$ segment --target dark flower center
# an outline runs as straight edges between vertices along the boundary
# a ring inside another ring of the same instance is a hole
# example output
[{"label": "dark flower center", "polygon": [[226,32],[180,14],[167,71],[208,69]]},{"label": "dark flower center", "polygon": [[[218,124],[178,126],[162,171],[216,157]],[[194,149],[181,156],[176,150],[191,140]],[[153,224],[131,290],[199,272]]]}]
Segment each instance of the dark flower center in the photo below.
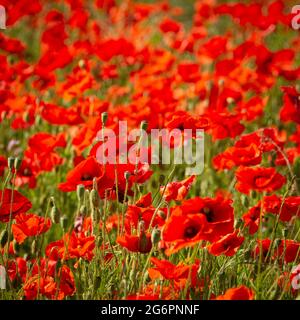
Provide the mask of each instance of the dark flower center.
[{"label": "dark flower center", "polygon": [[89,181],[93,179],[93,177],[92,176],[88,174],[84,174],[81,178],[82,181]]},{"label": "dark flower center", "polygon": [[208,222],[213,222],[214,220],[213,214],[213,210],[209,209],[211,208],[205,207],[202,209],[202,213],[206,216]]},{"label": "dark flower center", "polygon": [[184,233],[184,237],[190,239],[196,236],[198,232],[198,229],[196,227],[192,226],[186,228]]}]

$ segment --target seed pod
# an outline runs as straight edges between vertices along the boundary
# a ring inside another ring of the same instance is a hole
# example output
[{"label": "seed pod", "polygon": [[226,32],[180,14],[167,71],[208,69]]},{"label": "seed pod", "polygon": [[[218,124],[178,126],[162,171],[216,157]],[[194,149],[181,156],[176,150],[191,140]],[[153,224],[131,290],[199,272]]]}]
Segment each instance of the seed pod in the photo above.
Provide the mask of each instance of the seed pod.
[{"label": "seed pod", "polygon": [[108,113],[107,112],[103,112],[101,115],[102,123],[103,126],[105,126],[107,122],[108,118]]},{"label": "seed pod", "polygon": [[78,185],[77,186],[77,195],[78,199],[80,202],[81,204],[83,201],[84,197],[85,189],[84,185],[80,184]]},{"label": "seed pod", "polygon": [[151,236],[151,241],[153,245],[157,244],[161,239],[161,233],[160,229],[158,229],[157,225],[153,230]]},{"label": "seed pod", "polygon": [[8,160],[8,167],[10,170],[11,172],[14,167],[15,158],[11,157],[9,157]]},{"label": "seed pod", "polygon": [[3,249],[4,247],[8,241],[8,232],[6,229],[2,231],[0,235],[0,244]]},{"label": "seed pod", "polygon": [[66,215],[65,215],[61,217],[60,220],[60,224],[63,230],[66,231],[68,223],[68,219]]},{"label": "seed pod", "polygon": [[53,223],[58,224],[60,221],[60,212],[56,206],[53,206],[51,210],[50,216]]}]

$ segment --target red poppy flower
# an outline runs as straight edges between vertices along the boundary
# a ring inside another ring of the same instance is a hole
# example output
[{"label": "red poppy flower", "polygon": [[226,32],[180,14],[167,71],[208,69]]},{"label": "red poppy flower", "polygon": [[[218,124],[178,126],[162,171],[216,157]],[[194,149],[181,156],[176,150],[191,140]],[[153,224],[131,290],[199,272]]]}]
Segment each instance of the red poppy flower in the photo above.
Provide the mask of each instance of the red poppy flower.
[{"label": "red poppy flower", "polygon": [[[59,270],[57,277],[51,276],[46,274],[41,276],[38,274],[34,275],[27,279],[27,280],[23,287],[25,299],[30,300],[36,299],[38,294],[40,294],[50,299],[56,299],[61,300],[68,296],[72,296],[76,290],[74,278],[72,271],[68,267],[64,265]],[[56,278],[58,279],[56,283]]]},{"label": "red poppy flower", "polygon": [[81,162],[72,170],[68,173],[66,178],[66,182],[59,184],[59,189],[65,192],[76,191],[77,185],[81,184],[88,188],[92,188],[93,184],[93,179],[96,178],[97,182],[101,189],[109,188],[113,186],[113,181],[109,181],[109,179],[106,179],[104,171],[103,166],[98,163],[95,158],[91,157]]},{"label": "red poppy flower", "polygon": [[181,28],[181,24],[174,20],[167,18],[166,18],[161,22],[160,27],[161,31],[165,33],[170,32],[177,33],[179,32]]},{"label": "red poppy flower", "polygon": [[160,189],[160,193],[163,194],[164,199],[168,202],[172,200],[179,201],[183,200],[185,198],[195,179],[195,176],[192,176],[180,182],[172,182],[167,184],[166,187],[161,187]]},{"label": "red poppy flower", "polygon": [[254,293],[252,289],[247,288],[247,287],[242,285],[242,286],[235,288],[228,289],[224,294],[216,297],[216,300],[253,300],[254,296]]},{"label": "red poppy flower", "polygon": [[282,87],[282,90],[284,93],[283,101],[284,99],[284,104],[280,112],[280,119],[283,121],[293,121],[299,124],[300,124],[300,93],[298,93],[295,87]]},{"label": "red poppy flower", "polygon": [[[0,192],[0,221],[3,222],[7,222],[9,221],[10,213],[11,212],[13,218],[19,214],[27,212],[32,206],[31,202],[25,197],[17,191],[15,190],[14,189],[13,193],[11,189],[4,189],[4,193],[1,189]],[[12,205],[11,203],[12,200]]]},{"label": "red poppy flower", "polygon": [[234,231],[233,224],[234,226],[234,214],[232,204],[232,200],[221,197],[211,198],[201,198],[198,197],[184,201],[181,206],[174,209],[173,212],[181,211],[184,214],[197,214],[199,213],[205,215],[208,225],[211,230],[207,238],[210,241],[214,241],[218,240],[221,236],[225,235]]},{"label": "red poppy flower", "polygon": [[236,172],[236,176],[237,180],[236,189],[241,192],[247,194],[252,190],[260,192],[266,191],[267,192],[271,192],[281,188],[286,182],[286,178],[280,174],[276,172],[275,168],[253,167],[239,167]]},{"label": "red poppy flower", "polygon": [[152,247],[151,236],[151,235],[147,233],[141,232],[141,234],[139,235],[133,235],[125,234],[124,236],[120,236],[116,239],[118,244],[132,252],[137,252],[145,254],[150,252]]},{"label": "red poppy flower", "polygon": [[267,196],[263,198],[264,210],[265,212],[272,213],[278,215],[279,213],[279,216],[280,220],[286,222],[286,221],[290,221],[294,216],[300,216],[300,197],[298,196],[285,197],[285,198],[277,196],[278,195],[273,195],[271,196]]},{"label": "red poppy flower", "polygon": [[95,236],[87,236],[82,232],[77,233],[73,231],[71,235],[67,234],[65,235],[64,239],[53,242],[48,245],[46,249],[46,255],[52,260],[66,259],[80,258],[91,261],[94,255],[95,243]]},{"label": "red poppy flower", "polygon": [[277,257],[280,259],[284,259],[284,263],[289,263],[293,262],[294,263],[298,263],[300,260],[300,243],[293,240],[282,240],[277,250],[273,251],[275,252],[275,257]]},{"label": "red poppy flower", "polygon": [[244,241],[244,237],[239,237],[238,234],[238,230],[234,231],[236,232],[226,235],[219,240],[215,242],[208,246],[208,250],[210,254],[217,256],[223,254],[227,256],[233,256],[237,251],[241,245]]},{"label": "red poppy flower", "polygon": [[7,159],[5,157],[1,156],[0,157],[0,176],[1,178],[4,174],[4,172],[7,166]]},{"label": "red poppy flower", "polygon": [[244,221],[244,225],[249,228],[249,234],[251,235],[257,232],[257,231],[259,227],[261,210],[261,207],[260,202],[259,204],[253,207],[246,213],[242,216],[242,218]]},{"label": "red poppy flower", "polygon": [[214,167],[219,170],[230,169],[235,166],[242,166],[240,165],[249,166],[256,165],[260,164],[262,159],[262,155],[260,150],[256,144],[252,144],[247,147],[243,148],[233,147],[228,148],[222,153],[216,156],[213,160]]},{"label": "red poppy flower", "polygon": [[12,226],[12,230],[14,238],[18,243],[22,244],[27,237],[37,236],[48,231],[50,229],[51,225],[51,220],[48,218],[46,219],[43,217],[32,214],[28,214],[22,213],[16,217],[16,221]]},{"label": "red poppy flower", "polygon": [[167,220],[163,230],[162,238],[166,243],[167,247],[166,254],[169,255],[174,253],[178,251],[183,248],[195,245],[197,243],[208,238],[208,234],[209,230],[207,220],[204,214],[184,214],[180,211],[172,214],[170,218]]},{"label": "red poppy flower", "polygon": [[186,265],[181,262],[179,264],[175,265],[170,262],[166,260],[160,260],[156,258],[151,258],[151,262],[155,265],[155,268],[149,268],[148,271],[149,275],[152,280],[161,279],[171,280],[175,281],[176,286],[184,288],[187,281],[190,280],[191,287],[195,287],[199,283],[198,272],[200,261],[196,261],[193,265]]}]

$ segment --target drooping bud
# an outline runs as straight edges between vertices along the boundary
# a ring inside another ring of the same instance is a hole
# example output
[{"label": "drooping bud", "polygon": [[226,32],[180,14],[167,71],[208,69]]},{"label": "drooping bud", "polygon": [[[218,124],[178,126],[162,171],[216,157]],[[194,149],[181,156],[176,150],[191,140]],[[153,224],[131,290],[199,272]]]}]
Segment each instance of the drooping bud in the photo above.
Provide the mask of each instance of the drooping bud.
[{"label": "drooping bud", "polygon": [[17,157],[16,159],[15,157],[14,164],[14,168],[17,172],[19,170],[21,165],[22,161],[21,159]]},{"label": "drooping bud", "polygon": [[127,170],[124,174],[124,177],[126,181],[128,181],[131,175],[132,174],[128,171]]},{"label": "drooping bud", "polygon": [[147,121],[142,121],[140,125],[140,129],[146,131],[148,127],[148,125]]},{"label": "drooping bud", "polygon": [[60,212],[56,206],[53,206],[51,209],[51,211],[50,216],[53,223],[58,224],[60,221]]},{"label": "drooping bud", "polygon": [[8,232],[6,229],[2,231],[0,235],[0,245],[3,249],[4,248],[8,241]]},{"label": "drooping bud", "polygon": [[164,221],[166,219],[166,215],[164,211],[163,210],[159,210],[158,213],[159,217],[161,217]]},{"label": "drooping bud", "polygon": [[13,157],[9,157],[8,160],[8,167],[10,170],[11,172],[14,167],[15,158]]},{"label": "drooping bud", "polygon": [[61,217],[60,220],[60,224],[63,230],[66,231],[68,224],[68,219],[66,215],[65,215]]},{"label": "drooping bud", "polygon": [[161,239],[161,230],[156,226],[152,231],[151,237],[151,241],[153,245],[157,244]]},{"label": "drooping bud", "polygon": [[108,118],[108,113],[107,112],[103,112],[101,115],[102,125],[105,126],[107,122]]}]

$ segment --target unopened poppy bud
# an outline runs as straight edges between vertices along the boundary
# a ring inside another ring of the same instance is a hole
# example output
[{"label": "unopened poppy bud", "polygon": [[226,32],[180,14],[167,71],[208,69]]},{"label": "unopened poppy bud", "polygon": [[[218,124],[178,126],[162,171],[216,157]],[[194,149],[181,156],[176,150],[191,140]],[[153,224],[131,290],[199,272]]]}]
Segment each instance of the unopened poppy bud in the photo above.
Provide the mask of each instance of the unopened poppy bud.
[{"label": "unopened poppy bud", "polygon": [[55,206],[54,205],[51,209],[51,211],[50,216],[53,223],[58,224],[60,221],[60,213],[57,207]]},{"label": "unopened poppy bud", "polygon": [[20,246],[16,240],[13,240],[13,249],[16,254],[18,254],[20,249]]},{"label": "unopened poppy bud", "polygon": [[90,196],[90,202],[92,207],[98,207],[99,203],[99,197],[98,193],[94,188],[92,191],[91,189]]},{"label": "unopened poppy bud", "polygon": [[274,244],[275,248],[278,248],[282,242],[282,240],[280,239],[275,239]]},{"label": "unopened poppy bud", "polygon": [[55,199],[52,195],[49,200],[50,204],[51,207],[55,206]]},{"label": "unopened poppy bud", "polygon": [[103,112],[101,115],[102,123],[103,126],[105,126],[107,122],[108,118],[108,113],[107,112]]},{"label": "unopened poppy bud", "polygon": [[80,184],[78,185],[77,186],[77,196],[79,201],[82,202],[84,198],[85,189],[84,185]]},{"label": "unopened poppy bud", "polygon": [[140,232],[139,241],[139,251],[142,252],[142,253],[147,251],[148,240],[144,230]]},{"label": "unopened poppy bud", "polygon": [[94,283],[94,290],[97,290],[100,286],[101,282],[101,278],[98,274],[98,276],[96,276]]},{"label": "unopened poppy bud", "polygon": [[0,235],[0,244],[3,249],[4,247],[8,241],[8,232],[6,229],[2,231]]},{"label": "unopened poppy bud", "polygon": [[34,255],[36,254],[37,248],[37,241],[35,240],[34,239],[31,245],[31,254]]},{"label": "unopened poppy bud", "polygon": [[93,179],[93,189],[94,189],[98,191],[98,184],[97,179],[95,176]]},{"label": "unopened poppy bud", "polygon": [[159,217],[163,219],[164,221],[166,219],[166,215],[164,211],[160,210],[158,212]]},{"label": "unopened poppy bud", "polygon": [[66,231],[68,223],[68,219],[66,215],[65,215],[61,217],[60,220],[60,224],[63,230]]},{"label": "unopened poppy bud", "polygon": [[244,206],[244,207],[248,208],[249,206],[249,200],[247,196],[245,196],[242,201],[242,202]]},{"label": "unopened poppy bud", "polygon": [[161,239],[161,233],[160,229],[159,229],[156,227],[155,227],[152,232],[151,237],[151,241],[153,245],[157,244]]},{"label": "unopened poppy bud", "polygon": [[15,158],[13,157],[9,157],[8,160],[8,167],[10,170],[11,172],[14,167]]},{"label": "unopened poppy bud", "polygon": [[286,228],[285,227],[282,231],[282,234],[284,238],[287,238],[288,233],[288,229]]},{"label": "unopened poppy bud", "polygon": [[82,205],[79,210],[79,213],[83,216],[85,216],[87,213],[87,207],[84,205]]},{"label": "unopened poppy bud", "polygon": [[14,169],[17,171],[20,169],[22,161],[21,159],[17,157],[16,159],[15,157],[14,164]]},{"label": "unopened poppy bud", "polygon": [[124,177],[126,181],[128,181],[131,175],[132,174],[128,171],[127,170],[124,174]]},{"label": "unopened poppy bud", "polygon": [[140,126],[141,130],[145,130],[146,131],[148,127],[148,125],[147,121],[142,121]]},{"label": "unopened poppy bud", "polygon": [[145,222],[144,221],[140,221],[138,224],[138,229],[140,233],[143,232],[145,232]]}]

